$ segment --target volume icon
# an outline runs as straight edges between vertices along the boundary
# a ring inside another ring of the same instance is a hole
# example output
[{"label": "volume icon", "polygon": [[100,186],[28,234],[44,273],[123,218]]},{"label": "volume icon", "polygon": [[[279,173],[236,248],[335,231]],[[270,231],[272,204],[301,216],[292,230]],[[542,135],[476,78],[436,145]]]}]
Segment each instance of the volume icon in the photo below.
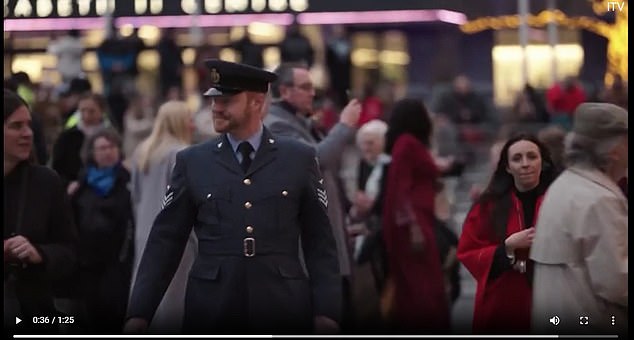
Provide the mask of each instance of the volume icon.
[{"label": "volume icon", "polygon": [[549,319],[549,322],[556,326],[560,323],[560,318],[558,316],[554,316]]},{"label": "volume icon", "polygon": [[615,315],[611,316],[611,323],[614,327],[615,323],[615,316],[613,316]]}]

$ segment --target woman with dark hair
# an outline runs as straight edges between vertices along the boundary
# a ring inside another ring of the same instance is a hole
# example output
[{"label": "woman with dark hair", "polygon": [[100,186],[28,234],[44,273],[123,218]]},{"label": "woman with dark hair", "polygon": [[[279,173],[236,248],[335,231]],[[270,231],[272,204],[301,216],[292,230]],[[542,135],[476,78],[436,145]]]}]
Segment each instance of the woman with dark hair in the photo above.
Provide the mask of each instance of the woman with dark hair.
[{"label": "woman with dark hair", "polygon": [[502,148],[497,166],[488,186],[472,207],[465,220],[458,246],[457,256],[477,281],[473,326],[473,331],[480,334],[503,333],[527,334],[530,329],[532,269],[532,262],[527,258],[535,232],[534,228],[544,193],[557,174],[548,150],[536,137],[526,134],[520,134],[509,139]]},{"label": "woman with dark hair", "polygon": [[434,231],[435,217],[434,205],[439,173],[429,150],[431,134],[431,121],[426,108],[421,100],[403,99],[395,104],[392,112],[386,137],[386,152],[391,155],[392,159],[387,175],[383,214],[384,238],[388,262],[388,285],[393,287],[393,309],[390,321],[398,332],[448,332],[450,325],[449,303],[445,293],[443,273]]},{"label": "woman with dark hair", "polygon": [[[53,301],[53,284],[69,275],[76,262],[76,248],[77,236],[69,206],[60,179],[55,172],[45,167],[33,163],[33,133],[31,129],[31,114],[25,101],[13,92],[5,89],[4,94],[4,277],[4,303],[5,327],[13,327],[16,317],[30,321],[32,317],[54,316],[56,312]],[[44,326],[38,328],[31,328],[31,321],[20,325],[20,330],[40,332],[53,330]]]},{"label": "woman with dark hair", "polygon": [[78,291],[80,303],[78,315],[83,326],[92,331],[118,332],[122,329],[131,279],[133,220],[130,192],[127,187],[131,175],[122,165],[122,141],[115,130],[105,129],[97,132],[87,140],[84,153],[86,167],[80,177],[79,185],[71,200],[80,237],[79,260],[79,269],[80,283]]}]

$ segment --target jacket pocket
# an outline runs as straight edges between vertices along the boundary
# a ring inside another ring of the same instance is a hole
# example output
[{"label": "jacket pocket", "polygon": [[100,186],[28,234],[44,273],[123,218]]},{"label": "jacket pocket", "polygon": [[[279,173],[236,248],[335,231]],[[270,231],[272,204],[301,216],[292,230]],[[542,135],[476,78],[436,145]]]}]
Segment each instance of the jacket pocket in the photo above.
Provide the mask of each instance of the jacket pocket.
[{"label": "jacket pocket", "polygon": [[306,280],[307,278],[306,274],[301,266],[298,262],[290,261],[280,261],[277,266],[278,267],[278,271],[281,277],[287,279],[302,280]]},{"label": "jacket pocket", "polygon": [[219,278],[220,270],[220,263],[206,262],[201,262],[199,260],[194,263],[191,269],[189,276],[193,278],[215,281]]},{"label": "jacket pocket", "polygon": [[200,206],[197,215],[197,220],[203,224],[208,225],[218,225],[219,221],[217,212],[218,210],[216,206],[216,202],[212,201],[208,201],[210,202],[206,202]]}]

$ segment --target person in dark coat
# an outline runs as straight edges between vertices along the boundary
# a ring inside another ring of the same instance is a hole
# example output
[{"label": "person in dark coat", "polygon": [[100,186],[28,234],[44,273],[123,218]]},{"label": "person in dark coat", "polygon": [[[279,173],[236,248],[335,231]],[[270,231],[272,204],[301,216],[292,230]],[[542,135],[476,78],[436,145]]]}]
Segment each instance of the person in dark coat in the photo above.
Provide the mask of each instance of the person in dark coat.
[{"label": "person in dark coat", "polygon": [[[60,178],[50,169],[33,163],[33,133],[30,128],[31,116],[26,102],[14,93],[5,89],[4,94],[4,240],[4,298],[5,332],[53,332],[55,327],[49,327],[40,325],[34,326],[31,321],[33,316],[47,316],[51,318],[58,315],[53,302],[53,285],[71,274],[77,260],[77,234],[68,202]],[[14,323],[17,316],[25,321],[18,326]]]},{"label": "person in dark coat", "polygon": [[181,56],[181,51],[175,40],[173,29],[169,28],[164,31],[164,32],[157,46],[157,50],[159,54],[160,58],[159,72],[160,78],[160,94],[164,97],[168,97],[168,93],[174,89],[180,90],[182,87],[182,77],[184,65]]},{"label": "person in dark coat", "polygon": [[[126,332],[144,331],[177,269],[192,228],[198,239],[198,253],[189,275],[182,333],[283,333],[336,332],[341,315],[342,295],[335,241],[326,211],[328,200],[313,149],[297,141],[272,135],[262,124],[269,84],[276,79],[275,74],[250,66],[212,59],[207,61],[214,84],[204,95],[213,97],[212,108],[215,129],[223,135],[213,140],[190,147],[177,154],[171,182],[163,199],[163,206],[154,223],[139,266],[127,314]],[[300,261],[300,249],[304,257]]]},{"label": "person in dark coat", "polygon": [[264,68],[263,55],[263,51],[264,49],[262,45],[257,44],[252,41],[248,32],[245,32],[244,37],[232,45],[240,54],[241,58],[241,63],[252,66],[260,68]]},{"label": "person in dark coat", "polygon": [[131,175],[122,165],[122,140],[114,130],[104,129],[89,138],[86,144],[85,157],[86,167],[82,173],[77,191],[73,195],[71,200],[80,238],[79,255],[79,286],[77,291],[80,302],[79,318],[80,326],[92,331],[113,333],[120,332],[123,325],[131,277],[132,254],[133,216],[131,205],[131,194],[127,187]]},{"label": "person in dark coat", "polygon": [[[66,187],[77,180],[83,164],[80,153],[87,136],[89,137],[106,126],[105,113],[106,115],[107,105],[105,100],[101,95],[89,93],[83,96],[79,101],[80,118],[76,126],[63,131],[58,138],[53,148],[52,163],[52,168],[57,171]],[[68,189],[77,188],[75,184]],[[68,192],[72,193],[73,189]]]},{"label": "person in dark coat", "polygon": [[346,34],[345,26],[335,25],[333,28],[333,38],[329,40],[326,46],[326,63],[328,70],[329,80],[330,86],[334,92],[336,104],[340,107],[344,107],[350,98],[348,98],[346,91],[350,89],[352,62],[351,58],[352,46]]},{"label": "person in dark coat", "polygon": [[310,69],[314,62],[314,50],[308,39],[301,33],[299,24],[295,22],[289,26],[284,39],[281,43],[280,46],[281,59],[282,63],[305,63]]}]

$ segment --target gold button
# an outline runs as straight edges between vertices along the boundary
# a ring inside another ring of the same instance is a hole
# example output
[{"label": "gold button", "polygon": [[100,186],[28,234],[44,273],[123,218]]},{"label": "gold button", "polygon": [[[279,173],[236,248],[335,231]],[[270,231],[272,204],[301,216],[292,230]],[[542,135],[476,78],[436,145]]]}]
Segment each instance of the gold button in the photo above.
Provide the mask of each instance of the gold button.
[{"label": "gold button", "polygon": [[246,228],[246,232],[249,234],[253,233],[254,228],[251,226],[247,226]]},{"label": "gold button", "polygon": [[249,202],[246,202],[244,205],[246,209],[250,209],[252,206],[253,205]]},{"label": "gold button", "polygon": [[245,185],[249,185],[251,184],[251,180],[247,178],[248,179],[244,179],[243,182]]},{"label": "gold button", "polygon": [[283,192],[282,190],[282,195],[285,196],[289,195],[288,194],[288,191],[284,190]]}]

